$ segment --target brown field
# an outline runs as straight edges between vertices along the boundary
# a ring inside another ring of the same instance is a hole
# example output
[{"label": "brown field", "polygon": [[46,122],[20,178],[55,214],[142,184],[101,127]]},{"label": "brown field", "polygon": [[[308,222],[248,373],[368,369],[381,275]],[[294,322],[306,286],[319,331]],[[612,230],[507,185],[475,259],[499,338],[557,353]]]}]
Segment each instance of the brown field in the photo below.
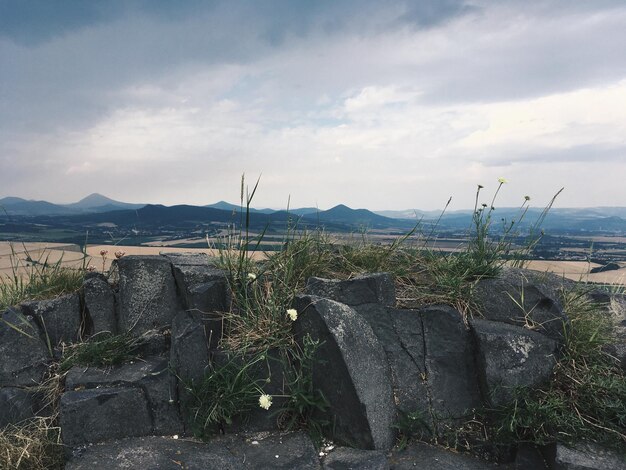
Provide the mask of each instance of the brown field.
[{"label": "brown field", "polygon": [[[582,261],[530,261],[528,268],[539,271],[549,271],[573,280],[600,283],[626,285],[626,262],[619,263],[622,269],[600,273],[589,274],[589,270],[599,265]],[[77,245],[57,243],[18,243],[12,245],[21,266],[20,274],[24,273],[27,257],[42,263],[47,257],[48,262],[56,262],[60,260],[63,266],[78,268],[83,265],[83,255]],[[88,258],[85,265],[94,265],[98,270],[102,270],[104,261],[104,270],[108,270],[116,251],[124,251],[126,255],[157,255],[162,252],[183,252],[206,253],[211,256],[215,256],[219,253],[213,249],[195,249],[158,246],[128,246],[92,245],[87,248]],[[0,282],[13,274],[11,243],[0,241]],[[108,254],[104,260],[100,255],[100,250],[107,250]],[[264,258],[264,253],[256,253],[255,258],[260,259]],[[445,248],[438,244],[437,248]],[[448,250],[453,246],[446,246]]]},{"label": "brown field", "polygon": [[[0,241],[0,282],[13,274],[13,267],[16,262],[19,266],[18,273],[23,275],[27,266],[27,258],[43,263],[46,259],[50,263],[61,261],[61,265],[66,267],[79,268],[83,266],[83,255],[78,245],[57,243],[12,243]],[[115,251],[123,251],[127,255],[157,255],[162,252],[183,252],[206,253],[211,256],[217,256],[219,251],[210,249],[194,249],[169,247],[92,245],[87,248],[88,257],[85,266],[92,265],[99,271],[108,270],[115,255]],[[104,260],[100,254],[101,250],[107,250],[108,254]],[[255,253],[255,259],[263,258],[263,253]],[[12,245],[15,256],[12,254]]]}]

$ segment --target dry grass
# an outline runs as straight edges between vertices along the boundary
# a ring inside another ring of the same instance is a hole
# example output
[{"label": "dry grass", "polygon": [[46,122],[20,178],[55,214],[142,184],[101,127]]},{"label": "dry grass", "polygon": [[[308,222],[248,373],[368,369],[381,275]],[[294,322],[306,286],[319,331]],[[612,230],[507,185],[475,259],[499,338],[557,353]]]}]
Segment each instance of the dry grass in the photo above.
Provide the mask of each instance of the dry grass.
[{"label": "dry grass", "polygon": [[64,450],[61,437],[61,429],[58,424],[58,403],[63,390],[62,386],[64,375],[51,370],[48,378],[32,390],[39,394],[43,405],[36,417],[25,421],[7,426],[0,430],[0,468],[4,470],[60,470],[64,468]]}]

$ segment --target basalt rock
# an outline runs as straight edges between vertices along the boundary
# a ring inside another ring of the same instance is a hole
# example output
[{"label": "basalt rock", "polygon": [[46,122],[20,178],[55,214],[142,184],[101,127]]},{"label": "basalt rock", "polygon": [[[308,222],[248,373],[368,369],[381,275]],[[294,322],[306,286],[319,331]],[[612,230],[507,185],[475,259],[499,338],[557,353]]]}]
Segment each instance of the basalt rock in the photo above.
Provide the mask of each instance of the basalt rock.
[{"label": "basalt rock", "polygon": [[484,279],[478,282],[474,289],[475,299],[484,318],[488,320],[528,327],[549,337],[561,343],[564,341],[566,331],[570,324],[568,317],[564,312],[558,298],[556,285],[547,282],[543,283],[537,281],[537,273],[532,273],[522,270],[509,268],[503,270],[499,278],[489,279]]},{"label": "basalt rock", "polygon": [[119,329],[123,332],[129,331],[137,336],[149,330],[170,325],[176,314],[182,310],[182,305],[178,297],[171,264],[167,258],[160,256],[126,256],[116,261],[119,273],[119,296],[118,311]]},{"label": "basalt rock", "polygon": [[332,300],[309,296],[298,296],[296,303],[299,314],[295,327],[298,336],[301,340],[305,334],[310,334],[313,340],[319,341],[321,345],[315,352],[320,365],[313,370],[313,382],[322,392],[330,404],[328,417],[333,423],[336,438],[345,443],[358,448],[385,450],[391,448],[394,442],[393,426],[396,414],[388,366],[383,349],[368,323],[352,308]]},{"label": "basalt rock", "polygon": [[86,333],[90,335],[98,334],[106,332],[113,334],[117,334],[117,320],[115,314],[115,295],[106,278],[102,275],[92,275],[84,282],[83,287],[84,312],[86,323]]},{"label": "basalt rock", "polygon": [[40,335],[40,331],[31,316],[23,314],[19,308],[11,308],[1,314],[0,325],[0,386],[31,386],[41,382],[47,370],[47,364],[50,359],[50,353]]},{"label": "basalt rock", "polygon": [[536,387],[548,381],[556,364],[557,348],[557,342],[539,333],[516,326],[484,320],[477,319],[471,321],[472,330],[475,336],[478,347],[478,359],[480,379],[486,399],[494,406],[504,405],[512,399],[516,388],[523,387]]},{"label": "basalt rock", "polygon": [[68,343],[72,343],[78,340],[80,336],[81,323],[80,308],[80,299],[78,293],[59,296],[56,299],[27,302],[21,306],[25,314],[32,316],[40,328],[41,333],[47,342],[49,341],[52,347],[58,346],[61,342]]}]

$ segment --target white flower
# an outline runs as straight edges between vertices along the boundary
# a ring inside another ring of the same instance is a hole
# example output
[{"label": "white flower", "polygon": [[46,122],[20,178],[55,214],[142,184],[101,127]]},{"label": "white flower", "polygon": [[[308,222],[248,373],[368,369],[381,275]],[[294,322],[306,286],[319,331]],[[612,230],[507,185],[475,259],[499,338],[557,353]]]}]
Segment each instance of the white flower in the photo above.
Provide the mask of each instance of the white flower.
[{"label": "white flower", "polygon": [[298,317],[298,314],[296,309],[288,309],[287,311],[287,315],[289,316],[292,321],[296,321]]},{"label": "white flower", "polygon": [[498,178],[498,182],[501,184],[509,183],[508,182],[508,180],[503,177],[499,177],[501,178]]},{"label": "white flower", "polygon": [[264,409],[267,410],[271,407],[272,403],[272,398],[271,396],[266,394],[262,394],[259,398],[259,406]]},{"label": "white flower", "polygon": [[252,273],[248,273],[247,276],[248,279],[252,281],[256,280],[257,277],[256,274]]}]

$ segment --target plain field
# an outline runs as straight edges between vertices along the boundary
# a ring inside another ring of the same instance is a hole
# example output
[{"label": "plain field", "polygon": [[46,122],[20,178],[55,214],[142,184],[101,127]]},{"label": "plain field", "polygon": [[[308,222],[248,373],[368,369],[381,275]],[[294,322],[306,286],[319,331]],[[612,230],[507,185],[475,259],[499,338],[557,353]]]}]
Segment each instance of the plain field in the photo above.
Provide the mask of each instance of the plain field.
[{"label": "plain field", "polygon": [[[600,283],[626,285],[626,263],[619,263],[622,269],[600,273],[589,274],[590,269],[599,265],[582,261],[531,261],[528,266],[531,269],[544,272],[549,271],[573,280]],[[60,260],[63,266],[79,268],[83,265],[83,255],[77,245],[57,243],[13,243],[13,248],[22,266],[26,266],[27,258],[37,261],[42,262],[47,258],[48,262],[56,262]],[[211,256],[216,256],[219,252],[214,249],[201,249],[179,248],[168,246],[128,246],[92,245],[87,248],[88,258],[86,264],[95,266],[100,272],[103,268],[103,259],[100,254],[101,250],[107,250],[108,254],[104,260],[104,270],[108,270],[117,250],[122,251],[127,255],[157,255],[162,252],[183,252],[206,253]],[[5,279],[13,273],[11,243],[0,241],[0,278]],[[259,259],[263,257],[263,253],[257,253],[255,258]]]}]

